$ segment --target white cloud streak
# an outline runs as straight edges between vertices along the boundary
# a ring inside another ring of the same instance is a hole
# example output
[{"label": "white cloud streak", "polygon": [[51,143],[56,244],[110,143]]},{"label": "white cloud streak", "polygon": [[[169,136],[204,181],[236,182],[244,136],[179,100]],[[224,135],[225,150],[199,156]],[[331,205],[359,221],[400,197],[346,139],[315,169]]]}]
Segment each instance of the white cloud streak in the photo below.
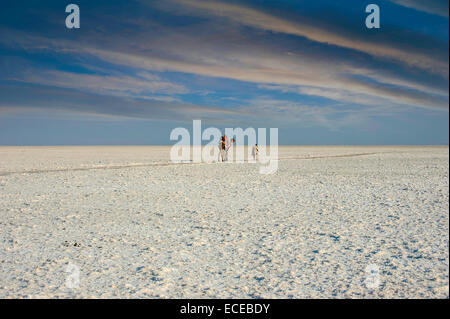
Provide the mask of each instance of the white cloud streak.
[{"label": "white cloud streak", "polygon": [[439,15],[443,17],[449,18],[449,0],[426,0],[428,1],[420,0],[390,0],[390,1],[402,6],[415,9],[416,10],[425,12],[431,14]]},{"label": "white cloud streak", "polygon": [[[123,52],[115,47],[109,48],[103,45],[101,49],[92,44],[75,45],[63,40],[50,40],[38,37],[16,36],[14,41],[18,42],[21,47],[31,50],[44,50],[96,57],[106,62],[149,72],[154,71],[173,71],[212,77],[232,79],[254,83],[316,88],[315,92],[320,96],[331,98],[333,93],[334,98],[345,97],[342,101],[349,101],[352,96],[355,102],[368,105],[374,105],[373,98],[394,105],[400,104],[448,110],[448,91],[438,88],[397,75],[385,74],[374,68],[357,65],[351,60],[336,59],[325,62],[323,57],[309,53],[285,51],[276,47],[266,47],[260,44],[239,42],[224,49],[217,41],[202,42],[201,36],[193,37],[180,34],[172,35],[168,34],[161,38],[155,37],[151,43],[157,48],[163,48],[160,53]],[[113,91],[138,93],[144,90],[163,90],[182,93],[184,88],[169,83],[151,79],[147,82],[141,79],[106,77],[104,81],[96,76],[91,77],[57,72],[55,79],[42,80],[50,84],[63,86],[66,80],[70,87],[90,88],[92,81],[92,89]],[[37,83],[41,78],[30,78]],[[366,103],[361,97],[368,96]],[[345,93],[335,94],[340,89]],[[309,93],[303,88],[304,95]],[[35,48],[35,43],[39,43],[39,47]],[[86,85],[81,77],[86,78]],[[142,42],[140,38],[133,40]],[[120,38],[115,41],[121,42]]]},{"label": "white cloud streak", "polygon": [[372,38],[362,36],[356,37],[354,33],[350,37],[337,28],[333,29],[328,26],[323,26],[318,23],[305,22],[300,17],[297,21],[292,21],[245,6],[220,1],[210,0],[206,1],[194,0],[172,0],[177,3],[184,6],[190,7],[209,16],[213,15],[229,19],[236,23],[266,30],[304,37],[308,39],[322,43],[330,44],[363,52],[370,55],[392,59],[421,68],[433,70],[434,72],[448,74],[448,63],[447,59],[436,59],[436,57],[430,56],[430,52],[425,53],[409,48],[402,47],[398,42],[384,42],[376,41]]}]

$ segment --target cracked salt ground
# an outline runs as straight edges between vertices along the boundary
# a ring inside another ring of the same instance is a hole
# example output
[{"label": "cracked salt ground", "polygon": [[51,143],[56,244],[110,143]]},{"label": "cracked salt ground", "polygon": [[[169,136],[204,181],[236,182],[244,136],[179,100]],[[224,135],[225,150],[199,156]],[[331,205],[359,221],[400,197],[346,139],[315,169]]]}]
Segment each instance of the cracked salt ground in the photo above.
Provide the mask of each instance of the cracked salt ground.
[{"label": "cracked salt ground", "polygon": [[[256,164],[147,166],[96,170],[50,171],[31,174],[13,174],[0,176],[0,230],[0,297],[200,297],[287,298],[310,297],[351,298],[407,297],[448,298],[448,148],[326,148],[280,147],[280,157],[295,158],[279,162],[279,170],[273,175],[259,175]],[[97,152],[53,148],[48,152],[31,152],[35,158],[0,148],[0,170],[8,171],[33,169],[35,164],[43,170],[87,165],[100,162],[119,165],[163,158],[161,148],[118,148],[103,149],[104,157]],[[77,265],[80,271],[79,288],[70,289],[65,285],[67,264]],[[379,268],[379,285],[368,289],[366,268],[373,264]],[[365,152],[371,155],[341,158],[332,156]],[[306,153],[319,158],[302,160]]]}]

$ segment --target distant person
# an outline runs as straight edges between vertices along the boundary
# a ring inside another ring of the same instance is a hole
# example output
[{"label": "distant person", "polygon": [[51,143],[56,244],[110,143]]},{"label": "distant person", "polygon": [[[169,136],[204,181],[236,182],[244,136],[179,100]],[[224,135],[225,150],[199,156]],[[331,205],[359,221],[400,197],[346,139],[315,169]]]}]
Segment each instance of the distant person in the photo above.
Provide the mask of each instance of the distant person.
[{"label": "distant person", "polygon": [[226,158],[226,153],[227,139],[226,135],[224,135],[220,138],[219,145],[219,155],[218,159],[219,163],[221,160],[223,163]]},{"label": "distant person", "polygon": [[252,149],[252,156],[254,161],[256,161],[258,154],[258,144],[255,144]]},{"label": "distant person", "polygon": [[235,138],[232,138],[230,142],[228,143],[226,143],[225,150],[225,161],[228,161],[228,151],[232,146],[235,142]]}]

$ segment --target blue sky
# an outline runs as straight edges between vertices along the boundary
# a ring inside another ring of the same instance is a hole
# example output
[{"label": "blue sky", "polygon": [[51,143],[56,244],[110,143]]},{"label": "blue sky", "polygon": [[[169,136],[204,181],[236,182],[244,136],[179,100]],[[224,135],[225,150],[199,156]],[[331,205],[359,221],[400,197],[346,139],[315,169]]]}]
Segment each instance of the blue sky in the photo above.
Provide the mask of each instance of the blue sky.
[{"label": "blue sky", "polygon": [[[65,26],[67,1],[13,1],[3,4],[0,13],[0,145],[112,145],[171,144],[169,133],[175,127],[191,128],[193,119],[201,119],[203,127],[279,127],[279,144],[319,145],[448,144],[449,123],[448,0],[333,1],[329,0],[235,1],[167,0],[163,1],[77,1],[81,14],[81,28],[68,30]],[[375,2],[381,9],[381,29],[365,28],[365,6]]]}]

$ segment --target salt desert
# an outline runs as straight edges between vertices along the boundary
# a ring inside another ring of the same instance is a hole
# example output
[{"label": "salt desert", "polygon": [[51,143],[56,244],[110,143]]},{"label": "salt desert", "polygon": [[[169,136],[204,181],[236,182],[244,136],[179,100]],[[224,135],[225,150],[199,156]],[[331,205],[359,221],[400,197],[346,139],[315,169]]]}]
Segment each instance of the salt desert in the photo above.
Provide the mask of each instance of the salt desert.
[{"label": "salt desert", "polygon": [[[106,147],[0,147],[0,298],[38,298],[42,297],[87,298],[388,298],[449,298],[449,292],[449,148],[443,147],[279,147],[279,170],[273,175],[259,175],[257,163],[173,164],[169,162],[170,147]],[[74,265],[79,271],[79,286],[70,288],[67,284],[68,265]],[[378,269],[376,285],[368,285],[369,269]]]}]

